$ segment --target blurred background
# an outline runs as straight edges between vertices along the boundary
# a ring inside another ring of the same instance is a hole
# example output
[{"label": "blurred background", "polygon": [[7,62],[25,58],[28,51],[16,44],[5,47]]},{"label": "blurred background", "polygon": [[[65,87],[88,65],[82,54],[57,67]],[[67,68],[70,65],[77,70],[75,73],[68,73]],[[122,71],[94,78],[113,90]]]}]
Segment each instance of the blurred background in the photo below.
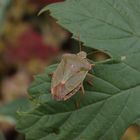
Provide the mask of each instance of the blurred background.
[{"label": "blurred background", "polygon": [[47,67],[55,56],[59,56],[60,52],[65,48],[68,39],[71,34],[56,24],[55,20],[50,17],[48,12],[37,17],[38,12],[46,5],[54,2],[63,1],[61,0],[0,0],[0,140],[24,140],[24,136],[16,132],[15,127],[17,119],[17,112],[22,109],[23,110],[27,110],[32,106],[28,100],[27,89],[32,80],[34,75],[38,74],[43,72],[45,67]]},{"label": "blurred background", "polygon": [[[54,61],[58,61],[53,58],[59,57],[62,52],[69,51],[73,51],[78,45],[80,43],[74,40],[70,39],[71,35],[68,31],[59,26],[53,18],[49,16],[49,12],[37,16],[38,12],[45,6],[51,3],[55,2],[64,1],[62,0],[0,0],[0,140],[23,140],[25,139],[23,135],[18,133],[15,129],[17,118],[17,112],[21,110],[27,110],[32,107],[31,103],[28,100],[27,88],[33,79],[33,76],[37,74],[42,73],[47,66]],[[124,135],[122,139],[125,140],[138,140],[138,136],[140,132],[139,126],[134,125],[129,128]],[[98,60],[109,57],[99,51],[96,55],[91,56]],[[71,46],[77,46],[74,48]]]}]

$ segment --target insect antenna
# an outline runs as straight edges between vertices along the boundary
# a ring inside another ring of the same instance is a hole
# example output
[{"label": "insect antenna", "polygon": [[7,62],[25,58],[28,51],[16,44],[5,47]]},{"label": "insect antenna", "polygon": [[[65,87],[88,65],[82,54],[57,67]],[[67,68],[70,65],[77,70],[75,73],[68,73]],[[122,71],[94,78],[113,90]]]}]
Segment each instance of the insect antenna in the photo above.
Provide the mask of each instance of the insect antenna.
[{"label": "insect antenna", "polygon": [[87,54],[87,56],[98,53],[98,52],[102,52],[98,50],[97,51],[93,51]]},{"label": "insect antenna", "polygon": [[109,63],[113,63],[111,62],[117,63],[120,61],[115,61],[114,58],[112,58],[109,54],[104,52],[105,51],[98,50],[94,50],[96,51],[93,51],[87,54],[87,56],[95,54],[100,52],[105,54],[106,56],[106,58],[102,60],[98,61],[95,61],[87,58],[89,62],[96,64]]},{"label": "insect antenna", "polygon": [[80,53],[82,50],[82,45],[80,39],[80,33],[78,31],[78,37],[77,35],[78,39],[79,47]]}]

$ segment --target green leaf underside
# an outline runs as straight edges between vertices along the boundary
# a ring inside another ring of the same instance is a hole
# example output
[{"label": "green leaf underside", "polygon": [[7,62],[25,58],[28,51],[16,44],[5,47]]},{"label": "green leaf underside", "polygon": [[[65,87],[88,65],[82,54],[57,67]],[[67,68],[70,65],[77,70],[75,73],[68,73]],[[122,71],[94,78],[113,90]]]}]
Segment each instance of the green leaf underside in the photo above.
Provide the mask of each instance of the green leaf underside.
[{"label": "green leaf underside", "polygon": [[50,9],[51,13],[58,21],[61,25],[71,31],[76,36],[80,32],[80,38],[87,46],[109,52],[114,58],[118,58],[122,60],[122,62],[117,64],[107,64],[95,66],[94,71],[93,86],[87,83],[88,79],[85,80],[84,87],[87,93],[81,98],[79,110],[75,106],[75,101],[82,96],[79,92],[67,102],[57,102],[51,98],[50,89],[50,83],[51,77],[47,75],[56,69],[56,65],[48,67],[44,74],[36,77],[34,82],[29,89],[29,94],[38,99],[40,94],[40,99],[41,105],[32,111],[22,116],[17,127],[21,132],[26,134],[26,140],[48,140],[52,139],[57,140],[119,140],[127,127],[131,124],[135,123],[140,124],[140,67],[139,63],[140,57],[140,8],[140,0],[68,0],[65,2],[51,5],[45,9]]}]

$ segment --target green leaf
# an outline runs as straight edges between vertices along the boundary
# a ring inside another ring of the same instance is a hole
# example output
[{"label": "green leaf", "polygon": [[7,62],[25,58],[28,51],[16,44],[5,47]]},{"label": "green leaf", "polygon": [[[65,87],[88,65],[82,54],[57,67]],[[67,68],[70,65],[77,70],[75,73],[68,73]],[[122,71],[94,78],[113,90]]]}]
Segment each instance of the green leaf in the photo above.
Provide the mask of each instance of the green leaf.
[{"label": "green leaf", "polygon": [[[49,139],[57,140],[119,140],[126,129],[129,125],[135,123],[140,124],[140,67],[139,63],[140,57],[140,9],[139,10],[140,0],[67,0],[66,2],[51,5],[42,10],[44,11],[50,9],[51,13],[58,21],[61,25],[71,31],[76,37],[80,32],[80,39],[87,46],[107,52],[115,59],[118,59],[122,62],[115,64],[101,64],[95,66],[94,71],[93,86],[88,83],[88,79],[85,80],[84,87],[86,92],[85,96],[81,97],[80,93],[78,93],[68,101],[64,102],[57,102],[51,98],[50,89],[51,78],[47,75],[51,72],[53,72],[56,66],[50,66],[44,74],[36,78],[34,83],[29,90],[30,95],[31,95],[38,100],[40,94],[40,105],[33,110],[22,115],[17,127],[19,131],[26,134],[26,140],[51,140]],[[76,108],[75,103],[80,97],[80,108]]]},{"label": "green leaf", "polygon": [[7,117],[8,118],[10,119],[10,118],[14,120],[15,121],[16,121],[17,113],[17,111],[23,110],[21,111],[27,111],[30,107],[31,109],[31,104],[28,99],[22,98],[24,99],[18,99],[2,106],[0,108],[0,117],[5,117],[5,121]]},{"label": "green leaf", "polygon": [[0,140],[5,140],[4,134],[0,131]]},{"label": "green leaf", "polygon": [[80,40],[82,40],[86,45],[97,49],[97,48],[105,51],[109,51],[113,56],[119,56],[126,55],[126,50],[127,50],[129,54],[136,52],[136,48],[140,51],[139,45],[140,41],[140,27],[140,21],[139,23],[140,17],[139,19],[140,11],[139,7],[140,5],[140,1],[138,0],[85,0],[68,0],[65,2],[61,3],[53,4],[44,8],[41,12],[43,12],[49,9],[51,11],[51,15],[56,18],[61,25],[70,31],[74,34],[74,38],[80,35]]},{"label": "green leaf", "polygon": [[[84,139],[88,140],[97,139],[103,139],[103,140],[107,139],[118,140],[124,131],[130,124],[138,122],[140,114],[139,107],[140,107],[139,98],[139,94],[140,86],[136,83],[140,81],[140,77],[139,73],[132,71],[130,67],[126,67],[126,65],[122,64],[116,64],[114,65],[101,65],[96,67],[94,71],[96,76],[93,80],[94,87],[92,87],[85,82],[86,95],[85,95],[80,104],[82,106],[78,109],[75,107],[75,102],[78,98],[76,96],[65,102],[58,102],[53,100],[46,100],[47,102],[42,104],[34,110],[22,116],[19,122],[18,128],[21,132],[26,134],[26,138],[30,140],[42,140],[56,139],[61,140],[65,139],[69,140],[74,139]],[[47,80],[49,79],[44,79],[44,84]],[[46,93],[49,97],[49,99],[51,95]],[[136,79],[132,79],[133,76]],[[113,73],[116,71],[116,74]],[[45,74],[48,75],[48,73]]]},{"label": "green leaf", "polygon": [[[2,27],[4,23],[5,19],[6,13],[7,8],[10,2],[10,0],[1,0],[0,5],[0,26]],[[3,32],[3,28],[0,28],[0,35],[2,30]]]}]

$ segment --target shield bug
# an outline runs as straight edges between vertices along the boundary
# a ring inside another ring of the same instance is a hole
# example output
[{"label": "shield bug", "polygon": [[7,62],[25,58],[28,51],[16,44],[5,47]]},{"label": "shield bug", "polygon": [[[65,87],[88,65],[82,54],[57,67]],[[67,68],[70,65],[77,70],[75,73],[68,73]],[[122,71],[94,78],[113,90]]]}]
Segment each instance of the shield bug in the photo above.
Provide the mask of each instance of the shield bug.
[{"label": "shield bug", "polygon": [[90,64],[87,59],[87,55],[86,52],[82,51],[78,52],[80,53],[74,54],[69,54],[71,53],[65,54],[62,57],[62,59],[60,63],[59,63],[54,73],[53,73],[51,85],[51,91],[53,98],[59,101],[64,101],[68,99],[72,96],[78,91],[79,91],[81,88],[84,93],[83,82],[88,72],[92,68],[93,64]]}]

